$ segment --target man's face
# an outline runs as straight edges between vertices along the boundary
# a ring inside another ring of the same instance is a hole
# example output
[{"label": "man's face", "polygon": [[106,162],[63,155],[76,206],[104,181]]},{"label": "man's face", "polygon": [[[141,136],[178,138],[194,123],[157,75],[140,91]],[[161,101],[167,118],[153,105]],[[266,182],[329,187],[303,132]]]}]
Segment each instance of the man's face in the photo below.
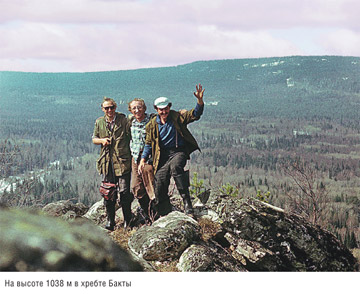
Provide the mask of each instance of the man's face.
[{"label": "man's face", "polygon": [[102,105],[102,109],[106,116],[110,119],[112,119],[114,117],[116,109],[116,106],[110,101],[104,101]]},{"label": "man's face", "polygon": [[138,101],[132,101],[130,105],[131,112],[138,121],[141,122],[145,117],[145,108],[142,102]]},{"label": "man's face", "polygon": [[170,111],[170,106],[166,106],[165,108],[157,108],[157,112],[162,120],[165,121],[166,121]]}]

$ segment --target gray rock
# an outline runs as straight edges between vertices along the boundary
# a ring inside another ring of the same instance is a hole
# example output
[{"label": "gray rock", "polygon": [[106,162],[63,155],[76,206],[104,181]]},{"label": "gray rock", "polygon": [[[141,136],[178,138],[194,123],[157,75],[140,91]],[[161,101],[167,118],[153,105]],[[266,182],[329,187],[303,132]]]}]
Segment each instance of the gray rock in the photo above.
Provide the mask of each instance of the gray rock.
[{"label": "gray rock", "polygon": [[[107,217],[103,199],[94,204],[88,209],[87,213],[83,215],[83,217],[92,221],[96,224],[102,227],[104,227],[104,226],[107,221]],[[122,210],[117,201],[115,208],[116,212],[115,221],[117,225],[123,224],[124,220]],[[137,211],[139,205],[137,200],[136,200],[132,202],[132,206],[131,206],[135,221],[136,220],[140,218]]]},{"label": "gray rock", "polygon": [[99,225],[104,225],[107,220],[106,211],[103,200],[100,200],[91,206],[87,212],[83,217],[88,219],[92,221],[96,224]]},{"label": "gray rock", "polygon": [[87,221],[81,221],[67,222],[61,219],[34,213],[30,213],[24,210],[1,208],[0,215],[0,225],[1,233],[0,246],[1,250],[0,261],[0,271],[142,271],[142,267],[131,258],[129,254],[117,245],[100,229],[95,225]]},{"label": "gray rock", "polygon": [[[76,203],[76,204],[69,200],[61,200],[61,201],[50,203],[43,207],[43,212],[48,215],[57,217],[66,215],[68,213],[69,217],[67,218],[74,218],[83,216],[88,210],[89,208],[85,205],[81,203]],[[69,216],[72,215],[71,217]]]},{"label": "gray rock", "polygon": [[194,214],[198,220],[204,218],[204,219],[208,219],[212,221],[217,223],[221,223],[221,219],[220,219],[218,214],[214,211],[201,204],[197,203],[198,204],[195,204],[193,208],[194,210]]},{"label": "gray rock", "polygon": [[218,242],[228,243],[228,247],[232,250],[234,257],[244,263],[247,269],[252,271],[356,271],[356,260],[349,250],[342,244],[329,232],[311,224],[301,217],[294,214],[289,214],[280,209],[254,199],[240,199],[232,197],[222,197],[211,202],[212,209],[217,211],[223,221],[222,225],[223,229],[222,238],[219,237]]},{"label": "gray rock", "polygon": [[[334,235],[296,215],[287,213],[283,210],[252,198],[244,199],[224,195],[218,196],[212,193],[206,203],[194,203],[195,214],[199,222],[179,211],[175,211],[148,226],[137,227],[128,242],[131,257],[108,238],[99,227],[94,226],[91,222],[78,221],[82,211],[71,203],[61,201],[48,206],[44,211],[48,214],[61,217],[57,219],[2,208],[1,215],[1,230],[4,237],[0,240],[0,245],[4,253],[0,258],[0,270],[60,271],[135,270],[155,271],[152,261],[159,263],[178,260],[177,268],[181,271],[303,271],[357,271],[356,260],[349,250],[336,239]],[[106,219],[105,209],[102,200],[93,205],[81,219],[89,219],[102,227]],[[171,200],[175,208],[181,210],[181,198],[174,195]],[[116,219],[118,223],[122,221],[122,212],[118,210]],[[207,225],[210,220],[217,228]],[[60,219],[68,219],[67,223]],[[133,203],[134,209],[138,203]],[[201,229],[203,234],[201,242]]]},{"label": "gray rock", "polygon": [[[104,226],[107,221],[106,208],[105,210],[104,200],[100,200],[94,204],[90,207],[86,214],[83,215],[83,217],[92,221],[101,227],[105,227]],[[115,207],[116,211],[116,215],[115,220],[116,224],[122,223],[123,221],[123,216],[120,208],[118,204],[118,202]]]},{"label": "gray rock", "polygon": [[129,251],[130,256],[131,254],[132,259],[139,263],[143,269],[144,271],[149,272],[156,272],[156,270],[151,263],[147,261],[143,258],[142,257],[135,254],[131,251]]},{"label": "gray rock", "polygon": [[174,211],[166,216],[162,217],[156,221],[150,226],[143,226],[134,233],[129,240],[128,244],[131,251],[148,261],[159,261],[172,260],[180,257],[183,251],[195,241],[199,239],[200,235],[200,226],[194,219],[180,212]]},{"label": "gray rock", "polygon": [[247,271],[241,263],[235,259],[221,247],[213,242],[207,242],[209,243],[194,244],[189,247],[184,251],[179,260],[177,267],[180,271],[185,272],[240,272]]}]

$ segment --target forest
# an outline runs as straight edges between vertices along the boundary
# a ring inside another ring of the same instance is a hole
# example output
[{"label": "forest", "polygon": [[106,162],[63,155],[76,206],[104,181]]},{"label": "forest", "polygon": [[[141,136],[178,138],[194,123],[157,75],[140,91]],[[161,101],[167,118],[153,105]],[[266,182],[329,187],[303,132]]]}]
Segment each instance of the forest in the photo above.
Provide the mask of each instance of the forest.
[{"label": "forest", "polygon": [[[360,93],[360,58],[335,56],[293,56],[295,57],[201,61],[174,67],[91,73],[42,73],[0,72],[0,192],[2,201],[18,206],[42,205],[62,199],[70,199],[90,205],[101,199],[98,192],[100,178],[95,169],[99,148],[91,143],[91,138],[95,119],[102,115],[100,105],[103,96],[113,97],[118,103],[118,111],[128,114],[127,102],[136,97],[143,98],[148,106],[148,111],[152,112],[152,101],[159,96],[167,96],[173,101],[173,109],[192,109],[197,101],[192,94],[198,82],[205,87],[205,111],[201,120],[189,126],[200,146],[201,152],[194,153],[188,165],[193,182],[195,176],[203,181],[203,188],[221,192],[231,187],[236,197],[256,197],[267,195],[266,200],[271,204],[300,213],[331,231],[350,248],[359,247],[360,237],[360,124],[359,119]],[[312,187],[309,191],[302,189],[299,172],[307,176],[307,185]],[[305,201],[308,193],[310,198],[315,197],[317,208]]]}]

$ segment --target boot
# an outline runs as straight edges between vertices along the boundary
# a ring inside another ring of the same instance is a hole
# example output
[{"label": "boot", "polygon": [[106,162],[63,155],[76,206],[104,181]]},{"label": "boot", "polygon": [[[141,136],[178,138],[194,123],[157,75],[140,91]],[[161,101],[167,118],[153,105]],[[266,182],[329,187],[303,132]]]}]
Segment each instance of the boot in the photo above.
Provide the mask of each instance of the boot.
[{"label": "boot", "polygon": [[124,220],[124,228],[128,228],[133,226],[134,219],[133,216],[131,208],[131,205],[134,198],[132,194],[133,193],[122,192],[124,193],[120,193],[120,198],[119,205],[121,206],[123,214]]},{"label": "boot", "polygon": [[174,176],[174,180],[179,193],[183,200],[185,213],[188,215],[193,215],[194,212],[193,209],[190,197],[189,188],[189,178],[188,173],[184,172],[184,173],[180,175]]},{"label": "boot", "polygon": [[112,231],[114,231],[115,225],[115,202],[110,200],[105,200],[105,205],[107,216],[107,222],[105,226],[105,229]]},{"label": "boot", "polygon": [[143,197],[138,199],[138,201],[142,210],[146,217],[149,217],[150,206],[149,208],[150,201],[149,197],[145,194]]},{"label": "boot", "polygon": [[131,203],[129,204],[122,204],[122,209],[124,220],[124,228],[131,228],[133,225],[133,215],[131,209]]},{"label": "boot", "polygon": [[139,205],[140,203],[140,207],[139,211],[141,216],[143,220],[142,221],[143,225],[145,223],[151,223],[151,217],[155,216],[153,214],[152,207],[150,207],[150,200],[147,194],[140,198],[138,199]]},{"label": "boot", "polygon": [[162,216],[164,216],[168,214],[172,211],[172,205],[171,205],[169,197],[167,197],[167,198],[160,202],[158,202],[155,204],[156,210],[155,214],[159,217]]},{"label": "boot", "polygon": [[179,192],[180,194],[183,199],[185,213],[188,215],[192,215],[192,217],[194,213],[192,203],[190,198],[190,194],[185,191],[181,192],[180,190]]}]

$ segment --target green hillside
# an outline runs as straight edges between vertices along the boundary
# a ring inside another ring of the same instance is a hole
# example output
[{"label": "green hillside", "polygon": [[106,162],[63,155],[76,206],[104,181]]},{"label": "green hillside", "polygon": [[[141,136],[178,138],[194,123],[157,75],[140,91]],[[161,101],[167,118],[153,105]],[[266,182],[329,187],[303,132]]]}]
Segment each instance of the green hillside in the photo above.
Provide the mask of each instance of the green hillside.
[{"label": "green hillside", "polygon": [[[102,96],[114,97],[118,101],[122,100],[126,102],[135,97],[142,97],[150,104],[157,96],[167,96],[173,99],[175,107],[193,107],[192,92],[195,84],[199,82],[205,86],[207,101],[218,101],[218,110],[235,112],[248,116],[266,115],[264,116],[293,117],[323,116],[357,118],[356,110],[360,102],[360,57],[340,57],[320,56],[318,57],[292,57],[230,60],[202,61],[174,67],[91,73],[38,73],[0,72],[1,115],[16,113],[28,117],[35,115],[45,115],[49,112],[55,116],[63,111],[68,114],[78,114],[78,110],[74,110],[74,106],[82,102],[82,109],[90,115],[95,115]],[[60,118],[68,118],[59,114]]]},{"label": "green hillside", "polygon": [[[89,144],[95,119],[102,115],[100,104],[103,96],[113,97],[119,104],[118,111],[128,113],[126,102],[136,97],[144,98],[151,112],[153,100],[159,96],[166,96],[173,100],[173,109],[190,108],[194,107],[195,99],[192,94],[197,83],[201,83],[205,88],[205,100],[208,105],[201,122],[224,123],[236,123],[239,119],[254,118],[319,120],[323,119],[340,120],[351,125],[359,125],[360,87],[360,57],[338,57],[322,56],[304,57],[296,56],[292,57],[231,60],[201,61],[173,67],[90,73],[42,73],[0,72],[0,140],[9,139],[29,141],[34,144],[41,142],[42,147],[46,147],[51,140],[59,142],[54,155],[45,154],[40,166],[49,161],[60,159],[59,152],[69,153],[60,158],[69,158],[93,151],[94,146]],[[71,142],[72,148],[61,145]]]}]

